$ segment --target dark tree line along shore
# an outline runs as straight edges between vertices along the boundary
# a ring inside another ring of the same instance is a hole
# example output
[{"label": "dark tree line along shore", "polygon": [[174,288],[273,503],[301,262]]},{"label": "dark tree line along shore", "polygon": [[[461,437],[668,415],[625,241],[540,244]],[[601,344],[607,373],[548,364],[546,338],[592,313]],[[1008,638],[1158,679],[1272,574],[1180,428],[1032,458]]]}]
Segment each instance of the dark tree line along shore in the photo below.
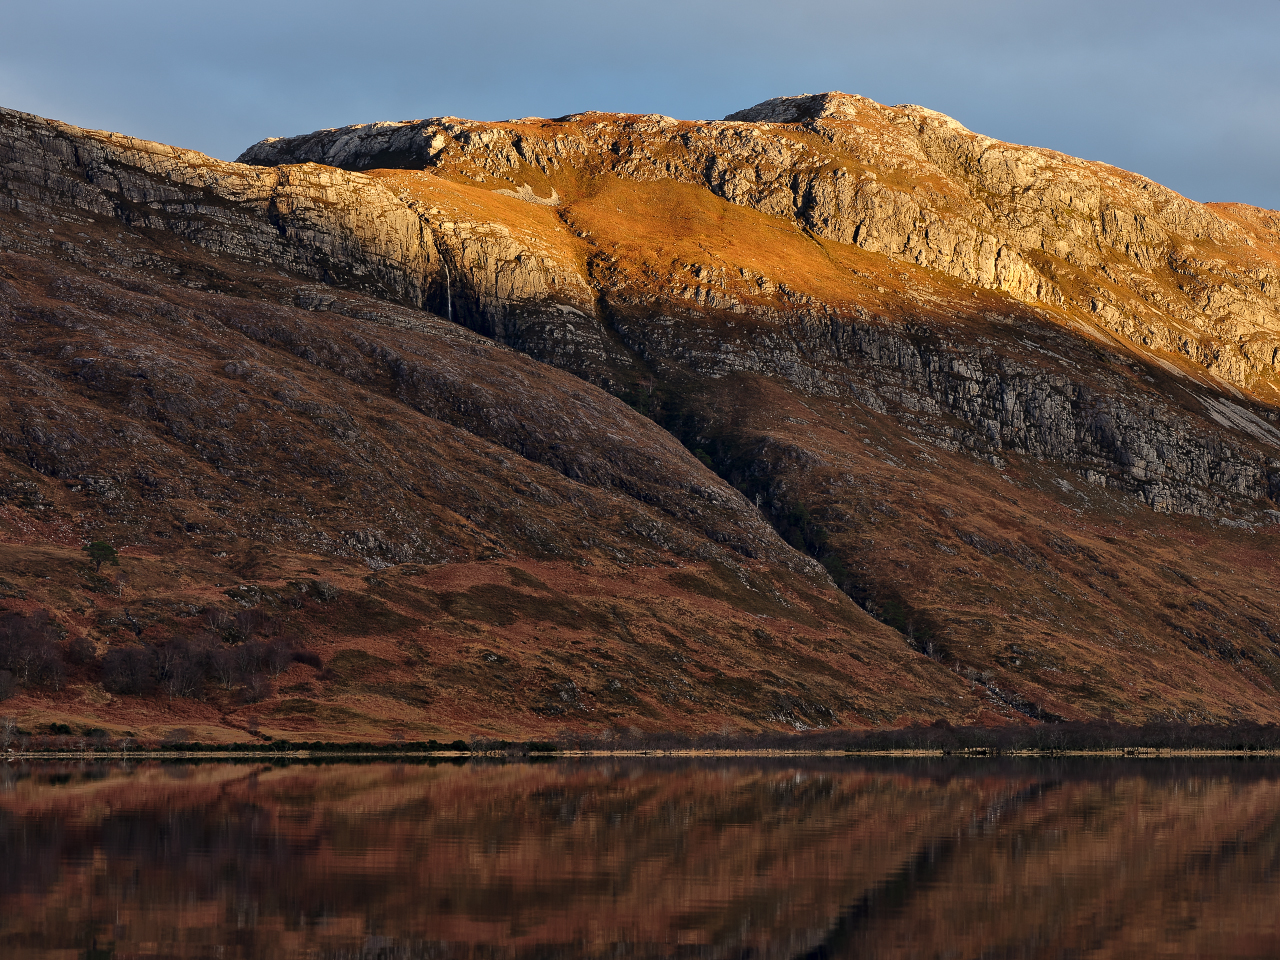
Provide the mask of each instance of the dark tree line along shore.
[{"label": "dark tree line along shore", "polygon": [[191,636],[174,636],[160,643],[137,642],[109,648],[100,658],[92,642],[80,636],[66,640],[47,611],[41,609],[28,614],[10,611],[0,614],[0,701],[9,698],[21,687],[59,691],[73,674],[99,682],[112,694],[144,696],[160,693],[168,696],[204,699],[217,691],[246,702],[261,700],[272,693],[271,683],[297,661],[321,671],[321,658],[278,637],[253,638],[254,631],[269,631],[271,626],[258,611],[250,610],[233,617],[217,608],[209,609],[210,628]]},{"label": "dark tree line along shore", "polygon": [[[1280,727],[1273,723],[1197,724],[1170,722],[1133,725],[1103,721],[1039,723],[993,727],[958,727],[939,720],[933,724],[890,728],[832,729],[805,732],[771,731],[695,736],[628,729],[588,733],[565,730],[552,740],[515,742],[477,738],[447,742],[314,742],[293,744],[264,738],[233,749],[298,750],[326,753],[360,752],[425,753],[440,751],[518,755],[587,751],[631,752],[742,751],[865,753],[904,751],[1015,753],[1099,752],[1121,750],[1199,750],[1219,752],[1280,751]],[[22,688],[58,690],[71,678],[100,681],[107,691],[121,696],[220,697],[251,703],[272,695],[272,683],[295,662],[311,666],[325,679],[321,657],[275,635],[278,625],[257,608],[231,613],[213,606],[206,611],[207,628],[191,636],[174,636],[159,643],[134,642],[111,647],[100,657],[92,643],[83,637],[66,638],[47,610],[0,612],[0,702]],[[137,746],[131,734],[122,739],[99,729],[77,729],[57,722],[40,731],[21,731],[13,718],[0,719],[0,740],[4,749],[56,750]],[[177,731],[158,747],[197,752],[229,748],[195,743]]]}]

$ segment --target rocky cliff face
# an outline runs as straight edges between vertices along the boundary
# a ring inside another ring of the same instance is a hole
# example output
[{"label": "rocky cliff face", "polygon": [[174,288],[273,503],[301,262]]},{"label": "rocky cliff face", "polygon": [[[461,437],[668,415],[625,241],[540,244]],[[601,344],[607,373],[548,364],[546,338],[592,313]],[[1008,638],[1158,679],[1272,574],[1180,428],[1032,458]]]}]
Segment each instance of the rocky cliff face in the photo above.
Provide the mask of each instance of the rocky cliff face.
[{"label": "rocky cliff face", "polygon": [[[1280,433],[1266,412],[1207,391],[1187,391],[1168,374],[1137,385],[1130,359],[1113,351],[1086,347],[1047,324],[1019,323],[1019,337],[997,352],[960,339],[956,331],[925,323],[888,324],[843,319],[805,311],[778,324],[787,334],[762,341],[728,335],[709,351],[675,334],[677,324],[633,318],[619,324],[627,343],[651,356],[664,356],[715,378],[737,372],[780,373],[810,396],[853,399],[875,411],[904,414],[916,432],[943,449],[972,451],[998,466],[1011,453],[1062,464],[1084,481],[1138,494],[1153,510],[1267,523],[1280,519],[1274,504],[1280,481]],[[1000,338],[1000,318],[995,318],[986,331]]]},{"label": "rocky cliff face", "polygon": [[[542,735],[583,723],[676,729],[729,724],[806,726],[932,713],[934,699],[959,696],[959,681],[931,665],[916,694],[896,705],[848,685],[850,666],[885,678],[907,660],[929,663],[838,592],[816,561],[786,545],[759,511],[666,432],[602,390],[411,305],[453,264],[461,268],[458,311],[479,310],[465,271],[508,243],[546,246],[526,232],[446,220],[440,232],[459,244],[443,257],[416,211],[376,178],[315,166],[266,171],[6,113],[4,207],[0,212],[0,324],[3,328],[0,522],[0,699],[28,730],[53,722],[154,734],[182,722],[211,740],[263,729],[283,736]],[[293,665],[272,684],[262,678],[261,651],[281,642],[326,670]],[[81,545],[99,538],[119,547],[120,566],[87,567]],[[57,668],[37,675],[16,650],[34,643]],[[804,633],[795,670],[772,661],[797,640]],[[545,292],[494,281],[495,292]],[[572,306],[548,307],[571,320]]]},{"label": "rocky cliff face", "polygon": [[[537,256],[506,236],[500,244],[471,239],[502,227],[450,224],[449,257],[459,267],[458,316],[488,335],[605,384],[623,385],[657,362],[690,369],[705,377],[746,370],[784,376],[803,391],[916,411],[935,440],[992,455],[1014,452],[1061,462],[1083,479],[1135,492],[1155,509],[1264,522],[1280,483],[1274,410],[1251,402],[1275,398],[1280,251],[1265,216],[1196,204],[1131,173],[1045,151],[993,142],[924,107],[884,107],[864,98],[829,94],[769,101],[715,123],[681,123],[668,118],[586,114],[550,121],[480,124],[448,119],[357,126],[255,145],[240,160],[256,164],[312,161],[363,170],[412,167],[435,175],[404,183],[403,197],[443,177],[532,201],[555,197],[558,218],[543,210],[543,236],[566,229],[580,237],[580,248],[544,250]],[[843,277],[806,291],[805,280],[829,264],[806,262],[752,269],[740,250],[702,243],[693,264],[658,256],[641,271],[628,268],[645,253],[618,254],[627,237],[627,217],[600,222],[601,180],[692,185],[839,247]],[[973,324],[1007,331],[994,351],[973,336]],[[1058,344],[1057,354],[1013,335],[1016,328]],[[439,234],[440,209],[410,200]],[[495,221],[505,215],[492,202],[481,213]],[[727,313],[744,319],[732,330],[721,321]]]},{"label": "rocky cliff face", "polygon": [[370,290],[399,301],[420,304],[424,295],[423,280],[433,271],[433,241],[423,222],[374,180],[332,168],[258,169],[218,161],[197,153],[115,134],[91,131],[0,108],[0,210],[45,220],[70,213],[164,231],[215,253],[264,262],[319,280]]},{"label": "rocky cliff face", "polygon": [[640,181],[673,180],[703,187],[731,202],[795,222],[815,235],[929,268],[978,288],[1005,291],[1022,302],[1040,304],[1110,331],[1135,345],[1186,358],[1230,382],[1274,397],[1280,336],[1280,254],[1275,245],[1276,222],[1263,211],[1196,204],[1138,175],[1045,150],[1009,145],[973,133],[944,115],[916,106],[886,107],[861,97],[836,93],[772,100],[713,123],[676,122],[670,118],[583,114],[556,120],[483,125],[450,119],[364,125],[260,143],[239,158],[253,164],[316,162],[352,169],[406,166],[460,174],[481,183],[585,169]]},{"label": "rocky cliff face", "polygon": [[[11,112],[0,113],[0,302],[9,402],[0,430],[10,472],[1,518],[15,551],[0,580],[12,603],[53,609],[100,649],[205,628],[225,600],[319,638],[340,668],[265,701],[211,700],[203,722],[220,731],[252,722],[313,729],[534,732],[595,723],[714,729],[726,723],[808,726],[939,717],[962,720],[1088,717],[1215,719],[1280,716],[1280,587],[1271,571],[1280,484],[1273,336],[1280,227],[1268,211],[1197,205],[1122,170],[984,139],[932,111],[834,94],[771,101],[716,123],[604,114],[486,124],[449,118],[348,128],[255,145],[238,164]],[[107,535],[136,550],[131,583],[98,581],[88,602],[74,590],[79,542]],[[59,571],[56,584],[32,579],[41,563]]]}]

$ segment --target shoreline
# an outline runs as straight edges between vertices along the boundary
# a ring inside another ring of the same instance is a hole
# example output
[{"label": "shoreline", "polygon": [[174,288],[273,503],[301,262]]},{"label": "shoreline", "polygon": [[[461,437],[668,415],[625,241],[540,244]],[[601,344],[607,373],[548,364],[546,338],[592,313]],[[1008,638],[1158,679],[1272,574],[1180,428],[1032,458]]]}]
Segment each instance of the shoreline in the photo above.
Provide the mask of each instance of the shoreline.
[{"label": "shoreline", "polygon": [[1047,759],[1070,758],[1124,759],[1167,759],[1280,758],[1280,749],[1117,748],[1093,750],[1007,750],[976,748],[951,750],[926,748],[889,750],[678,749],[569,750],[518,752],[497,751],[283,750],[134,750],[8,751],[3,757],[8,761],[97,761],[186,760],[267,761],[280,759],[337,761],[383,759],[389,762],[408,759],[541,761],[565,759],[657,759],[708,758],[715,759],[788,758],[847,759],[878,758]]}]

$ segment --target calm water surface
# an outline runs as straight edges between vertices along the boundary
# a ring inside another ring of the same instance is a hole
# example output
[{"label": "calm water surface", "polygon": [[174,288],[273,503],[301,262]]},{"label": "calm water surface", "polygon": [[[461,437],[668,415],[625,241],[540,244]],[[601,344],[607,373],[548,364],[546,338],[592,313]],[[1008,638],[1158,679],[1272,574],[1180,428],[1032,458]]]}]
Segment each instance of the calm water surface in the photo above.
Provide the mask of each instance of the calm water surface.
[{"label": "calm water surface", "polygon": [[1242,762],[808,762],[679,763],[595,761],[536,765],[264,765],[0,767],[0,958],[379,958],[508,957],[1271,957],[1280,956],[1280,766]]}]

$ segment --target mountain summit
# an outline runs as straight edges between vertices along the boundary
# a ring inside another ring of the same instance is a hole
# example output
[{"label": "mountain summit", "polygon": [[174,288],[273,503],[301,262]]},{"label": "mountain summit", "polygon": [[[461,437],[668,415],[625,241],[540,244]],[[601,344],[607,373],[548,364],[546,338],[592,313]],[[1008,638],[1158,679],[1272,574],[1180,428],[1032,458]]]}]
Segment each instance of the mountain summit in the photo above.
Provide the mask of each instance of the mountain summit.
[{"label": "mountain summit", "polygon": [[836,92],[772,98],[750,108],[732,113],[725,117],[726,121],[784,123],[798,123],[833,117],[852,120],[857,118],[859,106],[878,108],[878,104],[863,97]]}]

